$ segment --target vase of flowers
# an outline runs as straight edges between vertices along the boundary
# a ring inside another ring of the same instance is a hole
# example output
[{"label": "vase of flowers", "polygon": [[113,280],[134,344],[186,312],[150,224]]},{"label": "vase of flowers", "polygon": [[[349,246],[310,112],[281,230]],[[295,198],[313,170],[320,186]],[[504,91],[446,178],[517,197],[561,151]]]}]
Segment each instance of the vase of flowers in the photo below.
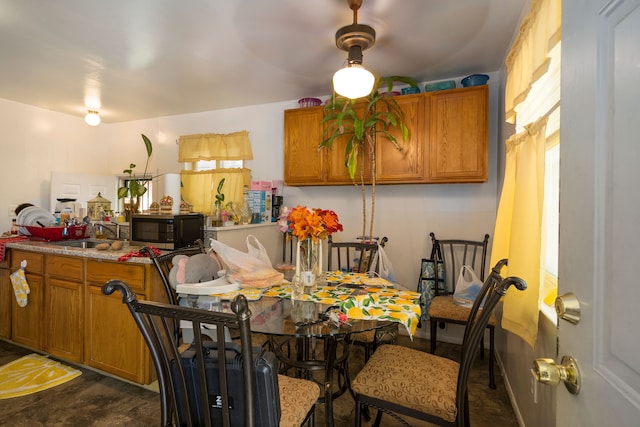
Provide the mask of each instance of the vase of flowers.
[{"label": "vase of flowers", "polygon": [[298,206],[290,210],[284,206],[278,221],[279,229],[291,236],[295,236],[298,240],[296,250],[295,272],[292,282],[292,299],[301,299],[304,295],[313,293],[317,287],[317,282],[322,272],[322,240],[327,238],[327,236],[343,229],[335,212],[316,208],[312,209],[302,206]]}]

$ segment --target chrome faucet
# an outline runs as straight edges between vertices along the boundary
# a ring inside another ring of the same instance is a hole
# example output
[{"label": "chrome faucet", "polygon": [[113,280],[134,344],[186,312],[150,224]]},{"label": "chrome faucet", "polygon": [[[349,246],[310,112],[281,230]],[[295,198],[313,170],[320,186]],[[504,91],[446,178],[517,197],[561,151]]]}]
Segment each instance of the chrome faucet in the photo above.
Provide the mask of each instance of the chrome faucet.
[{"label": "chrome faucet", "polygon": [[95,230],[98,227],[103,227],[104,230],[108,231],[113,235],[115,239],[120,239],[121,237],[121,229],[120,224],[116,223],[117,224],[113,224],[107,225],[103,223],[96,223],[93,225]]}]

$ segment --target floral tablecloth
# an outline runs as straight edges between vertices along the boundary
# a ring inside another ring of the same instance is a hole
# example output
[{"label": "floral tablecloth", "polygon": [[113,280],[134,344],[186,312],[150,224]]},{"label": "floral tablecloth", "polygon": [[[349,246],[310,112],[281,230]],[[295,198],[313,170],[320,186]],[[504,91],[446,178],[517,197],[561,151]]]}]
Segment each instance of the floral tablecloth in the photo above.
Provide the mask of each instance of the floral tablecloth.
[{"label": "floral tablecloth", "polygon": [[[372,278],[365,274],[357,273],[351,273],[329,272],[326,281],[332,285],[320,286],[314,293],[302,295],[301,300],[314,302],[325,305],[335,305],[351,319],[384,320],[402,323],[411,337],[413,337],[420,319],[421,310],[419,302],[420,294],[413,291],[392,288],[393,284],[381,278]],[[290,299],[292,294],[290,284],[286,283],[266,289],[243,289],[218,295],[222,299],[229,300],[242,293],[249,300],[257,300],[263,296]]]}]

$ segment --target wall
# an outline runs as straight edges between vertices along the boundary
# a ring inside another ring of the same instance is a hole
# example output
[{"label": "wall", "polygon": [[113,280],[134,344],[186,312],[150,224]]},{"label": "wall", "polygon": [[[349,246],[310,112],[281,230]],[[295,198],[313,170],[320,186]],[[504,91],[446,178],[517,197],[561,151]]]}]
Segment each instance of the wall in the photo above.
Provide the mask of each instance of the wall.
[{"label": "wall", "polygon": [[[248,130],[255,158],[246,165],[253,170],[253,178],[258,180],[283,179],[283,110],[298,107],[296,100],[284,102],[113,124],[102,124],[95,128],[88,127],[82,119],[7,101],[0,100],[0,114],[6,137],[0,142],[3,152],[11,153],[19,161],[0,170],[0,180],[17,183],[0,195],[0,207],[26,201],[48,207],[50,171],[85,172],[118,175],[133,162],[138,173],[143,171],[146,154],[140,133],[149,136],[154,145],[150,168],[153,175],[179,172],[181,167],[177,161],[177,140],[180,135],[207,132],[225,133],[243,130]],[[389,237],[387,251],[400,283],[411,289],[416,289],[420,260],[430,253],[429,231],[442,238],[456,237],[479,238],[486,233],[493,234],[496,209],[498,124],[497,119],[499,75],[490,72],[489,181],[482,184],[397,185],[376,187],[375,234]],[[302,205],[332,209],[336,211],[345,230],[336,240],[351,240],[362,233],[360,188],[353,186],[329,187],[285,187],[284,192],[285,204],[289,206]],[[0,212],[0,229],[8,230],[11,221],[4,207]],[[459,334],[448,336],[447,331],[441,334],[443,340],[459,340]],[[426,327],[417,333],[426,337]]]},{"label": "wall", "polygon": [[[533,379],[531,371],[532,363],[536,358],[545,357],[557,358],[557,329],[552,308],[550,313],[539,315],[538,336],[534,350],[519,337],[500,328],[496,328],[496,343],[497,359],[520,426],[539,426],[552,427],[556,425],[556,388],[536,383]],[[514,126],[507,123],[502,120],[498,120],[499,126],[498,164],[496,172],[498,177],[498,204],[504,176],[505,150],[505,142],[514,131]],[[504,117],[504,84],[502,84],[498,92],[499,99],[497,113],[499,118]],[[496,307],[496,317],[501,320],[502,310],[502,303]],[[506,81],[506,69],[500,70],[502,82]]]}]

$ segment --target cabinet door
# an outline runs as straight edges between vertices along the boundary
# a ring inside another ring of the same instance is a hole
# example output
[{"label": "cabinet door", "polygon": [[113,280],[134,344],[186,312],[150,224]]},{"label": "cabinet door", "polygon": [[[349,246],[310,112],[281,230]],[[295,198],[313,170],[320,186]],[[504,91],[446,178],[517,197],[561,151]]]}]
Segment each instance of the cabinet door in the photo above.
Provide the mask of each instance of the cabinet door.
[{"label": "cabinet door", "polygon": [[45,351],[53,355],[62,357],[66,359],[78,362],[82,362],[83,327],[82,292],[83,284],[71,281],[52,278],[48,278],[45,292],[46,296],[45,301]]},{"label": "cabinet door", "polygon": [[407,183],[424,182],[426,177],[426,147],[428,147],[428,135],[425,129],[426,116],[427,118],[425,95],[403,95],[394,98],[402,110],[405,123],[409,130],[409,139],[403,143],[401,129],[394,129],[390,132],[396,139],[402,150],[399,150],[386,137],[378,136],[376,144],[376,178],[378,183]]},{"label": "cabinet door", "polygon": [[[325,148],[327,155],[327,174],[326,181],[330,184],[347,184],[360,183],[361,179],[361,171],[364,171],[364,177],[365,183],[371,182],[371,152],[370,147],[367,143],[362,147],[358,157],[358,167],[354,181],[350,177],[345,162],[346,156],[345,151],[348,142],[351,135],[344,135],[335,139],[332,145],[331,149]],[[355,110],[357,116],[361,118],[367,104],[361,103],[356,105]]]},{"label": "cabinet door", "polygon": [[[150,357],[141,334],[133,318],[126,305],[122,301],[122,297],[119,292],[106,296],[102,294],[100,286],[87,286],[87,292],[85,340],[85,364],[126,379],[143,384],[149,383]],[[143,295],[137,295],[137,299],[144,300]]]},{"label": "cabinet door", "polygon": [[0,337],[5,338],[11,338],[12,312],[12,301],[15,300],[12,285],[9,276],[11,272],[7,269],[0,269]]},{"label": "cabinet door", "polygon": [[430,97],[429,144],[430,149],[429,178],[430,182],[483,182],[487,180],[488,174],[488,88],[487,85],[432,93]]},{"label": "cabinet door", "polygon": [[322,128],[321,123],[323,115],[323,106],[290,110],[286,110],[284,114],[284,184],[289,185],[322,185],[324,181],[324,161],[325,151],[318,148],[322,140]]},{"label": "cabinet door", "polygon": [[42,349],[42,331],[43,309],[42,311],[44,288],[44,280],[42,276],[31,274],[25,274],[30,290],[26,307],[20,307],[14,299],[12,303],[12,338],[15,342],[37,349]]}]

